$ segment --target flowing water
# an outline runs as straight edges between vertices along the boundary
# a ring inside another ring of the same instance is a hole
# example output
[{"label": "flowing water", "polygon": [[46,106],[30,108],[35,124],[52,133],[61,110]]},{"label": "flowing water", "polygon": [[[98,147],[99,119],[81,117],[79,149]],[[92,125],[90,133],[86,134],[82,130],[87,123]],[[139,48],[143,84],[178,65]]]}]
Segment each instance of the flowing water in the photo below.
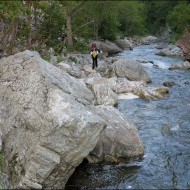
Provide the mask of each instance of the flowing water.
[{"label": "flowing water", "polygon": [[67,185],[66,189],[72,189],[75,187],[82,189],[88,188],[99,189],[190,189],[190,70],[170,70],[167,68],[171,65],[183,59],[182,58],[170,57],[161,57],[154,54],[158,51],[154,46],[158,44],[150,44],[152,45],[138,46],[132,51],[125,51],[120,54],[136,60],[141,59],[152,61],[160,67],[155,68],[151,63],[145,63],[144,65],[148,73],[152,80],[152,82],[149,86],[161,87],[164,81],[171,81],[175,82],[175,85],[169,88],[169,93],[163,100],[145,100],[137,98],[134,99],[120,100],[117,109],[136,124],[145,147],[145,155],[139,160],[132,161],[127,164],[116,165],[102,164],[85,164],[79,167],[76,171]]}]

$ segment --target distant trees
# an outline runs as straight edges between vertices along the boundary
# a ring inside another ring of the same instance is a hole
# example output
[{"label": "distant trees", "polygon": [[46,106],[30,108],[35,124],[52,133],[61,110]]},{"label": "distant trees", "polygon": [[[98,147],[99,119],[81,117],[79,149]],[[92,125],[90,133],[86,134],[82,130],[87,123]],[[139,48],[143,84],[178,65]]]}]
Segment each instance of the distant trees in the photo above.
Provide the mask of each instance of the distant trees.
[{"label": "distant trees", "polygon": [[165,30],[165,28],[167,25],[167,17],[170,12],[177,4],[179,0],[174,0],[160,1],[154,0],[150,1],[146,0],[144,1],[145,7],[145,14],[146,20],[145,27],[146,27],[148,32],[154,34],[159,34]]},{"label": "distant trees", "polygon": [[1,25],[0,38],[1,42],[0,47],[1,50],[4,49],[7,51],[7,54],[11,54],[15,41],[18,29],[18,19],[20,15],[25,14],[26,14],[26,10],[25,7],[21,1],[12,1],[11,3],[8,1],[0,1],[0,17]]},{"label": "distant trees", "polygon": [[21,50],[22,49],[26,48],[25,49],[29,48],[32,44],[32,36],[34,36],[34,33],[32,34],[34,26],[32,24],[32,15],[33,17],[34,22],[36,18],[36,10],[38,5],[38,1],[27,0],[29,1],[19,0],[13,0],[11,1],[0,1],[0,42],[1,40],[0,46],[0,50],[3,50],[7,55],[11,55],[13,52],[13,48],[16,46],[22,46]]},{"label": "distant trees", "polygon": [[149,0],[113,1],[55,1],[49,0],[45,1],[29,0],[14,0],[10,1],[0,1],[0,48],[9,55],[13,53],[14,47],[18,47],[22,50],[33,47],[36,44],[52,47],[58,51],[66,45],[67,47],[75,45],[78,39],[105,39],[114,40],[118,37],[149,34],[161,34],[165,29],[167,25],[172,29],[174,38],[175,39],[179,38],[182,34],[185,28],[189,27],[190,19],[190,0],[169,0],[165,1]]},{"label": "distant trees", "polygon": [[188,0],[176,0],[158,1],[154,0],[150,1],[146,0],[143,0],[145,7],[146,27],[148,32],[150,33],[157,34],[161,34],[166,28],[166,26],[168,26],[172,29],[174,41],[178,39],[182,34],[185,28],[189,27],[190,23],[190,1]]},{"label": "distant trees", "polygon": [[186,29],[190,29],[190,2],[186,1],[180,1],[174,8],[170,13],[167,18],[168,22],[171,27],[173,31],[174,35],[173,35],[175,40],[176,40],[181,37],[181,36],[185,30]]},{"label": "distant trees", "polygon": [[119,11],[119,18],[120,26],[119,28],[120,30],[124,36],[143,35],[146,33],[145,22],[146,16],[145,18],[144,10],[145,8],[144,3],[137,1],[121,1],[121,3]]}]

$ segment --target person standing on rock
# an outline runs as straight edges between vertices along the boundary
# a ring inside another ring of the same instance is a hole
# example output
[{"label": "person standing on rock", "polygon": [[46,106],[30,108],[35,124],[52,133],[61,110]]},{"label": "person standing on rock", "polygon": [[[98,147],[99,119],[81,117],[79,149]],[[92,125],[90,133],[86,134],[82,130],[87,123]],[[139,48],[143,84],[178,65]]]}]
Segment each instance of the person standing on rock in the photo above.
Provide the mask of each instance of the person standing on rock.
[{"label": "person standing on rock", "polygon": [[98,54],[101,53],[101,50],[97,48],[96,44],[94,42],[91,46],[90,54],[92,58],[92,68],[93,70],[98,67],[98,61],[97,63]]}]

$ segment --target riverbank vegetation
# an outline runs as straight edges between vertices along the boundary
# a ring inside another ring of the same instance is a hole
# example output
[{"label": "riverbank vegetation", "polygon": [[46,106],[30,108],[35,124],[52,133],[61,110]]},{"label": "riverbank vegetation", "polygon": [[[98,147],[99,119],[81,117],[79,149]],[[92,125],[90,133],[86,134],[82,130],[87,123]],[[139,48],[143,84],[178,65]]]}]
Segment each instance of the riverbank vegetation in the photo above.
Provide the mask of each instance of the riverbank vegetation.
[{"label": "riverbank vegetation", "polygon": [[53,48],[58,53],[62,52],[65,49],[70,51],[82,49],[87,51],[88,47],[83,43],[91,39],[107,39],[113,41],[118,38],[133,36],[135,35],[140,36],[151,34],[160,36],[166,31],[171,30],[173,42],[182,36],[184,30],[189,27],[190,19],[190,0],[179,0],[159,1],[153,0],[149,1],[145,0],[119,1],[44,1],[34,1],[30,0],[26,1],[22,0],[13,0],[11,1],[0,1],[0,38],[1,42],[0,47],[1,54],[10,55],[18,51],[29,49],[39,51],[46,49]]}]

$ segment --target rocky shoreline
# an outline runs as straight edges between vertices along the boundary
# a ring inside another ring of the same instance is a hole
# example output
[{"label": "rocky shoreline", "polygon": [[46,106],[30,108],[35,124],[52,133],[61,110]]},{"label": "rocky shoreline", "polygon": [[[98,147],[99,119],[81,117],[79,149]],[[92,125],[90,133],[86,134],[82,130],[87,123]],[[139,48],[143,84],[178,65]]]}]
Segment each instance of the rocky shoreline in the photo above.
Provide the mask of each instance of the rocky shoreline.
[{"label": "rocky shoreline", "polygon": [[[162,98],[170,91],[165,87],[149,88],[146,84],[152,81],[151,80],[140,61],[134,61],[124,57],[106,57],[107,55],[122,51],[127,48],[132,49],[132,44],[126,47],[129,41],[125,38],[125,43],[119,41],[121,49],[107,41],[107,46],[101,42],[96,42],[102,49],[104,53],[100,56],[99,67],[95,70],[91,70],[91,59],[89,54],[82,54],[74,53],[63,57],[64,61],[58,62],[54,59],[49,63],[41,58],[37,52],[25,51],[0,60],[0,85],[1,89],[0,94],[0,116],[1,148],[4,154],[5,161],[3,167],[4,176],[8,176],[9,185],[2,184],[4,188],[33,188],[37,189],[48,188],[64,188],[65,184],[76,168],[85,158],[90,162],[100,162],[104,161],[114,163],[126,162],[130,159],[142,156],[144,152],[144,147],[139,136],[138,131],[133,123],[127,119],[114,107],[117,103],[119,97],[126,93],[130,93],[136,96],[147,99],[158,99]],[[151,41],[150,36],[144,45]]]}]

